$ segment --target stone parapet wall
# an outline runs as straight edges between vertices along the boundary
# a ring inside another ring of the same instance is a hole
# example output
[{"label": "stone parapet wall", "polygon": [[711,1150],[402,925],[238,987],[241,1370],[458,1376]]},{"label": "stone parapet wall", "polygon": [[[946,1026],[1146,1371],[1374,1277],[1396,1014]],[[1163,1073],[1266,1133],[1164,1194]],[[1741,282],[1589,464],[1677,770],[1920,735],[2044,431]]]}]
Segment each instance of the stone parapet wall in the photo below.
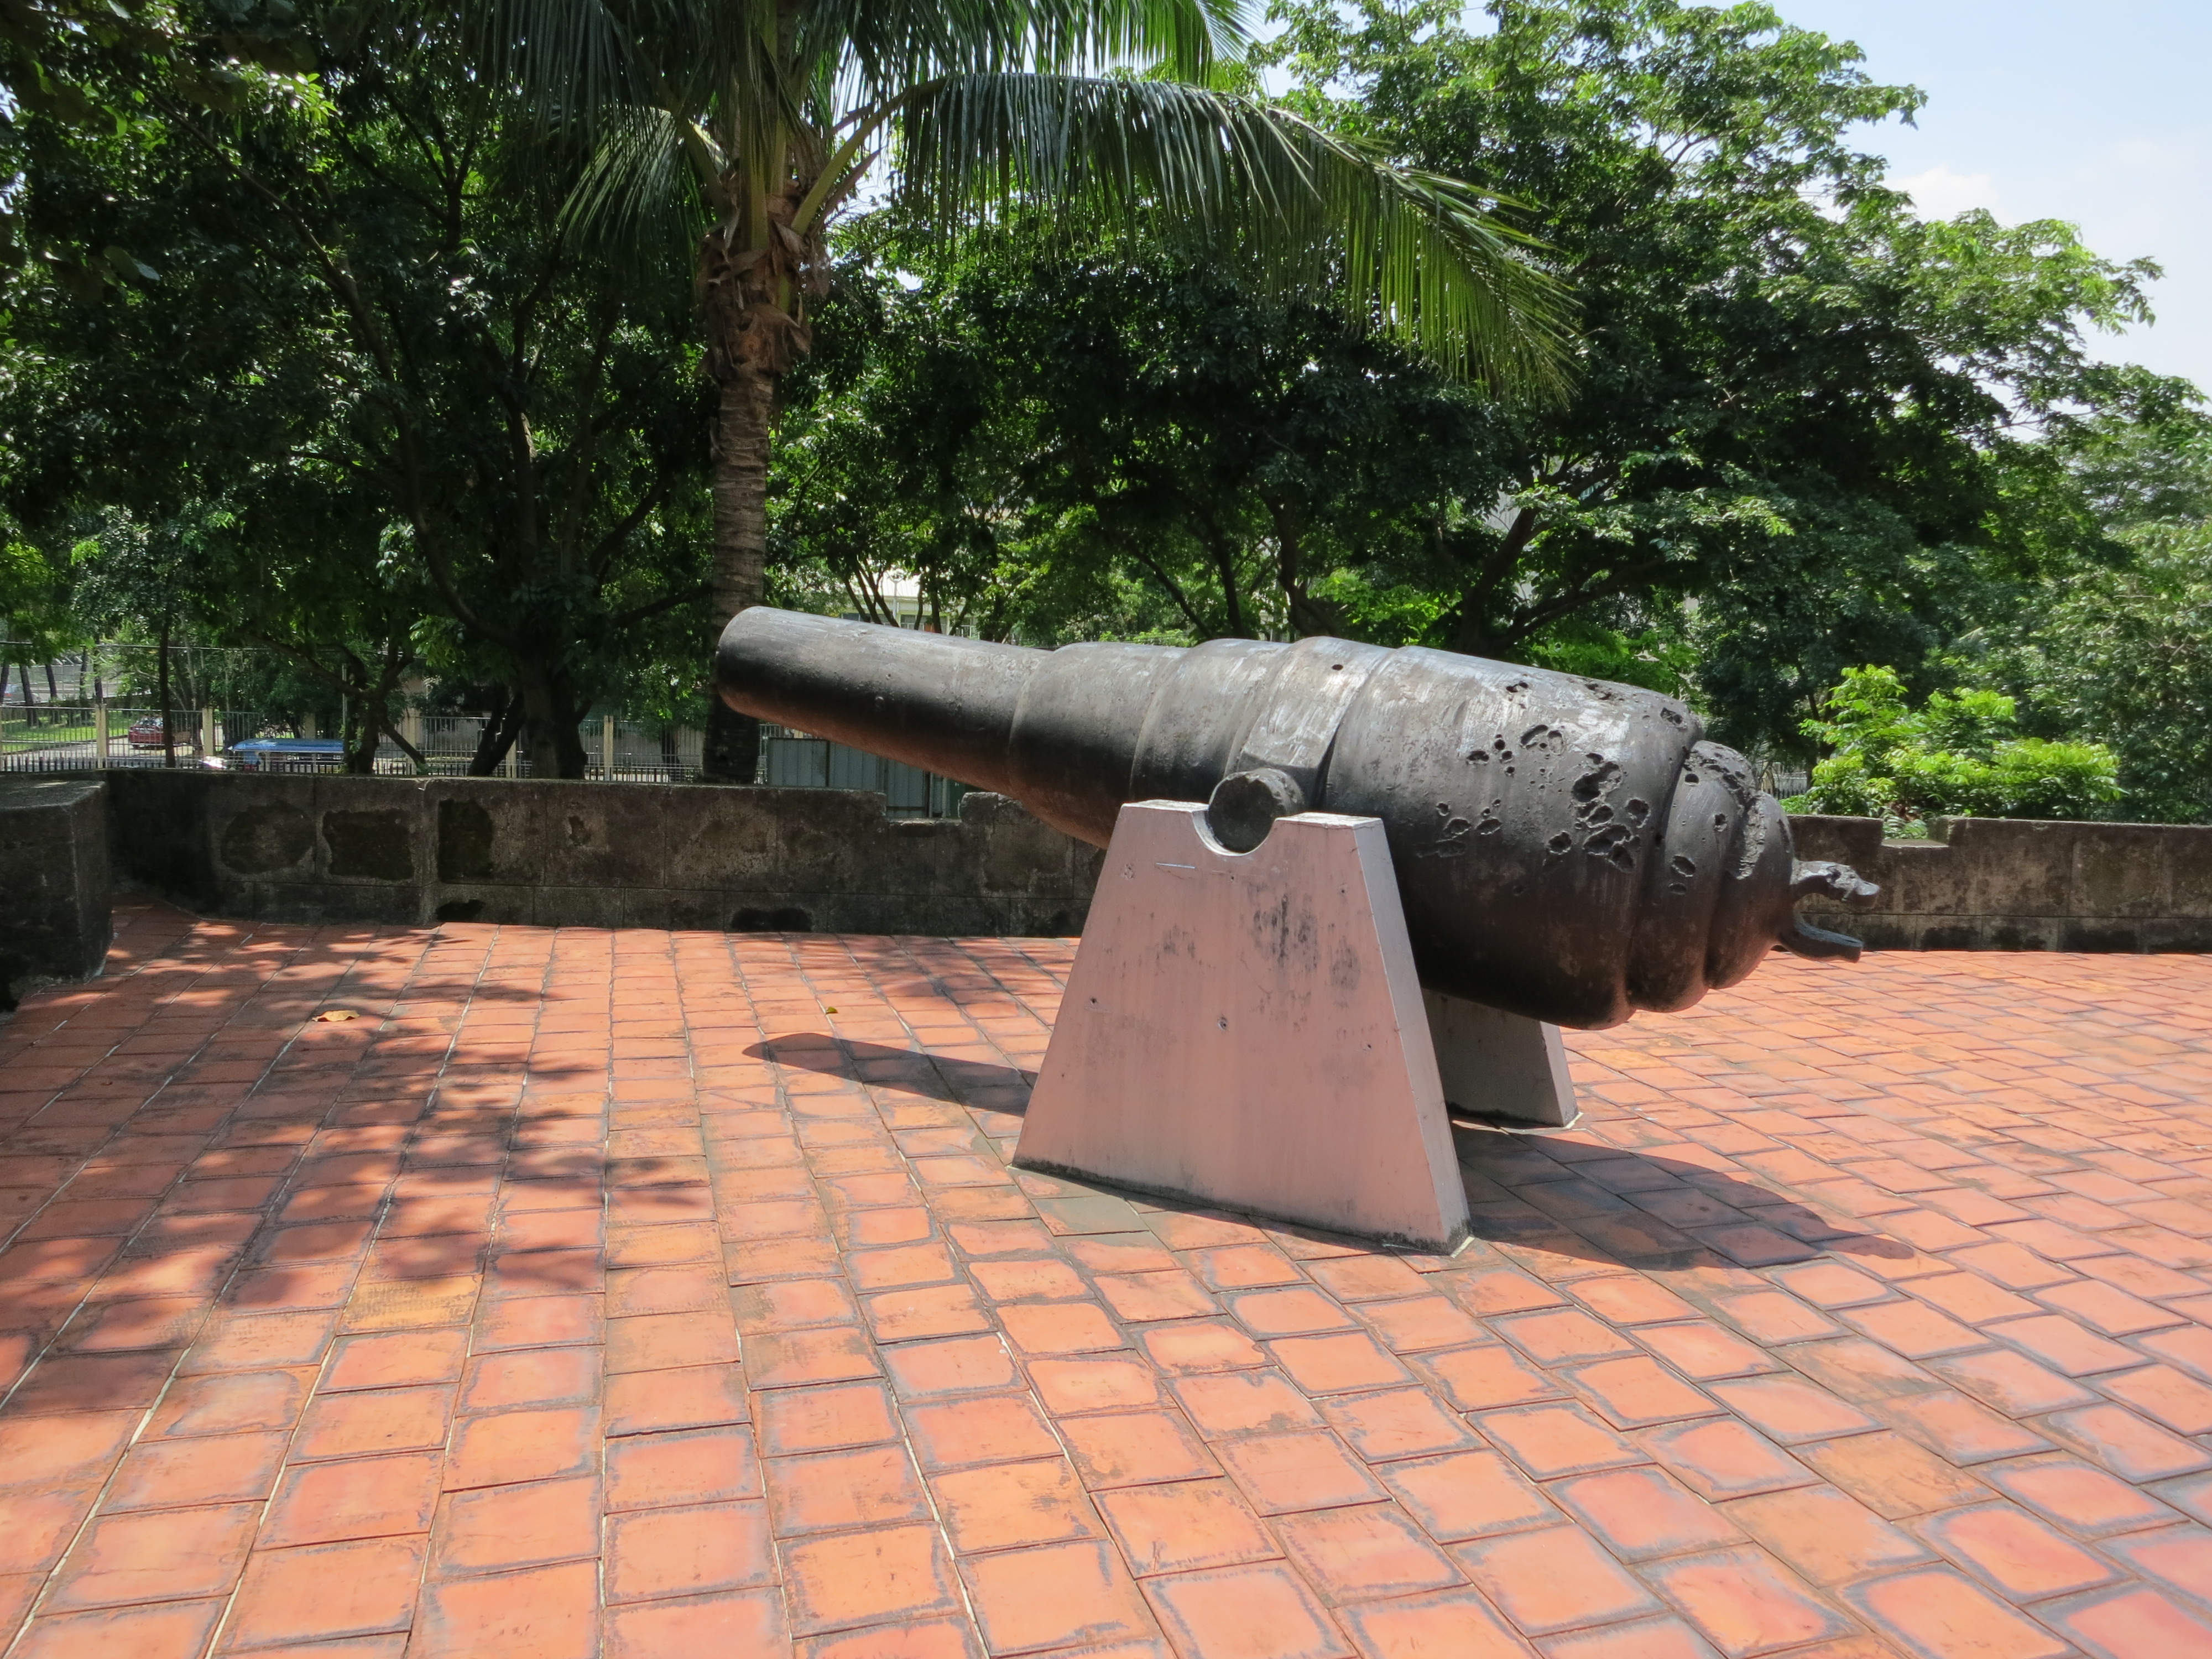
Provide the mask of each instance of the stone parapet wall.
[{"label": "stone parapet wall", "polygon": [[[890,820],[880,794],[826,789],[234,774],[159,769],[106,772],[109,848],[117,878],[206,914],[270,920],[419,925],[451,919],[581,926],[975,935],[1071,934],[1081,930],[1102,858],[996,795],[969,795],[958,820]],[[1849,862],[1884,890],[1878,909],[1859,915],[1812,900],[1806,911],[1880,949],[2212,951],[2212,827],[1958,819],[1942,841],[1884,842],[1876,819],[1803,816],[1791,820],[1800,856]]]},{"label": "stone parapet wall", "polygon": [[2212,951],[2212,827],[1960,818],[1936,827],[1942,840],[1885,842],[1880,820],[1807,815],[1791,820],[1799,857],[1847,862],[1883,890],[1875,910],[1855,915],[1826,902],[1808,901],[1803,911],[1878,948],[1931,950],[2039,950],[2146,952]]},{"label": "stone parapet wall", "polygon": [[881,795],[845,791],[468,779],[393,779],[324,775],[254,776],[191,770],[110,772],[110,839],[118,877],[202,913],[264,920],[415,925],[460,921],[619,927],[977,935],[1055,935],[1080,932],[1101,855],[1038,823],[1017,805],[996,795],[970,794],[958,820],[890,820]]}]

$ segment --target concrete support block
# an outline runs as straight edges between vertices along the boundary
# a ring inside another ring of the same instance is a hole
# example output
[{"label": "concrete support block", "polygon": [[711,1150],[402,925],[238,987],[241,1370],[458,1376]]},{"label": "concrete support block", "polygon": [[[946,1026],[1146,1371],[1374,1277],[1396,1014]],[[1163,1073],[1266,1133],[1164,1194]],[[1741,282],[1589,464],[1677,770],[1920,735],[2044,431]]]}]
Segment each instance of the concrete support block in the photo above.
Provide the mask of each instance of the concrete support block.
[{"label": "concrete support block", "polygon": [[1077,1175],[1422,1249],[1451,1251],[1467,1237],[1468,1214],[1396,884],[1380,820],[1312,812],[1280,818],[1254,852],[1233,854],[1212,840],[1200,805],[1149,801],[1122,806],[1050,1044],[1030,1098],[1015,1162],[1026,1169]]},{"label": "concrete support block", "polygon": [[0,1005],[12,1006],[11,994],[36,981],[89,977],[100,972],[111,938],[111,882],[104,784],[74,780],[0,779]]},{"label": "concrete support block", "polygon": [[1423,992],[1444,1100],[1464,1115],[1511,1127],[1566,1128],[1580,1118],[1559,1027],[1431,991]]}]

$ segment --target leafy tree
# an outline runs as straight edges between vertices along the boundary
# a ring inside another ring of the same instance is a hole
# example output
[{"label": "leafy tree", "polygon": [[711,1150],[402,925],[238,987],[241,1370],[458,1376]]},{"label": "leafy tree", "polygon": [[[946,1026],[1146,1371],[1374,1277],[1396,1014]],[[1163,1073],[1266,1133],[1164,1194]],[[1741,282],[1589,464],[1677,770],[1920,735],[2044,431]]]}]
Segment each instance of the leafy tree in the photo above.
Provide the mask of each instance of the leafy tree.
[{"label": "leafy tree", "polygon": [[[1501,1],[1485,34],[1447,10],[1293,7],[1273,53],[1300,76],[1304,112],[1402,157],[1540,204],[1522,222],[1570,256],[1586,329],[1570,399],[1553,409],[1502,404],[1200,257],[1079,239],[1047,226],[970,242],[946,265],[896,210],[854,228],[854,257],[927,272],[911,290],[842,276],[818,330],[830,360],[794,376],[776,513],[781,557],[836,584],[869,562],[914,571],[978,625],[1037,640],[1324,632],[1469,649],[1690,693],[1739,741],[1810,756],[1800,725],[1847,667],[1887,660],[1924,691],[1953,641],[2033,615],[2051,580],[2119,562],[2107,501],[2160,491],[2143,446],[2172,442],[2188,388],[2090,359],[2086,334],[2138,313],[2148,268],[2099,261],[2063,226],[1921,222],[1846,140],[1853,124],[1914,106],[1917,94],[1868,82],[1850,48],[1785,26],[1759,6],[1717,11],[1651,0]],[[848,301],[866,320],[830,321]]]},{"label": "leafy tree", "polygon": [[94,534],[79,542],[72,550],[82,570],[71,598],[73,611],[95,631],[112,635],[142,633],[152,635],[154,694],[161,722],[165,763],[177,766],[179,741],[190,739],[190,722],[179,720],[179,711],[198,705],[191,685],[179,686],[173,647],[204,611],[209,596],[207,546],[199,524],[187,515],[154,526],[135,522],[127,514],[112,510],[102,514]]},{"label": "leafy tree", "polygon": [[1806,731],[1831,751],[1815,765],[1808,791],[1784,803],[1790,811],[1881,817],[1910,834],[1925,835],[1924,818],[1942,815],[2065,819],[2100,816],[2100,808],[2118,797],[2115,757],[2100,744],[2055,741],[2018,734],[2016,701],[1998,692],[1969,689],[1930,693],[1919,710],[1911,709],[1903,680],[1890,668],[1870,665],[1847,671],[1825,701],[1826,719],[1808,721]]},{"label": "leafy tree", "polygon": [[2140,821],[2212,823],[2212,521],[2202,518],[2147,523],[2121,532],[2129,557],[2118,565],[2087,565],[2060,580],[2009,641],[1969,665],[1990,683],[2017,689],[2038,726],[2096,737],[2118,757],[2121,814]]},{"label": "leafy tree", "polygon": [[832,305],[867,309],[866,321],[823,329],[825,358],[799,375],[785,428],[776,530],[787,559],[812,560],[867,611],[866,562],[917,573],[931,601],[987,634],[1043,642],[1106,635],[1191,642],[1214,636],[1353,630],[1406,637],[1419,629],[1389,614],[1410,597],[1346,578],[1348,559],[1422,561],[1439,471],[1463,474],[1486,417],[1479,399],[1316,307],[1260,299],[1216,265],[1188,256],[1101,248],[1068,258],[1054,241],[1024,234],[980,243],[957,267],[904,292],[896,283],[843,278]]},{"label": "leafy tree", "polygon": [[2151,264],[2100,260],[2063,224],[2002,226],[1983,213],[1931,224],[1881,182],[1885,164],[1850,142],[1854,127],[1915,110],[1919,94],[1870,82],[1854,47],[1789,25],[1764,3],[1713,8],[1667,0],[1492,0],[1486,31],[1450,3],[1281,0],[1273,56],[1297,78],[1296,106],[1320,123],[1532,207],[1516,222],[1560,254],[1581,304],[1579,369],[1565,407],[1509,410],[1473,478],[1505,475],[1501,498],[1470,490],[1437,515],[1442,615],[1432,641],[1492,655],[1536,656],[1566,627],[1657,645],[1678,634],[1698,658],[1697,692],[1725,733],[1759,748],[1797,749],[1799,724],[1845,666],[1880,659],[1921,678],[1929,653],[2078,557],[2113,556],[2079,476],[2046,440],[2092,410],[2130,421],[2171,401],[2172,384],[2094,363],[2086,335],[2141,318]]},{"label": "leafy tree", "polygon": [[665,618],[703,605],[706,422],[680,266],[614,268],[583,252],[558,217],[585,158],[546,147],[471,70],[456,20],[432,12],[328,3],[296,14],[314,72],[281,72],[228,52],[222,10],[184,13],[228,78],[219,94],[174,68],[106,64],[97,88],[142,114],[97,139],[32,112],[1,137],[24,179],[17,210],[33,238],[69,228],[118,246],[162,250],[158,267],[89,288],[20,266],[10,289],[9,374],[0,380],[0,418],[15,451],[3,482],[18,516],[50,539],[70,536],[88,509],[119,507],[150,535],[190,535],[199,612],[228,640],[288,652],[307,672],[339,682],[360,724],[349,753],[368,765],[380,732],[397,738],[391,696],[416,660],[506,692],[479,769],[489,770],[519,734],[540,772],[580,775],[577,720],[604,690],[660,648]]},{"label": "leafy tree", "polygon": [[38,547],[13,535],[4,520],[0,520],[0,703],[4,703],[9,668],[21,668],[27,684],[33,665],[46,664],[84,641],[82,631],[70,607],[67,576]]},{"label": "leafy tree", "polygon": [[2043,582],[2022,586],[1942,655],[1945,672],[2017,698],[2024,729],[2045,736],[2094,738],[2118,756],[2121,796],[2114,814],[2148,821],[2212,822],[2212,415],[2191,386],[2154,381],[2141,418],[2124,422],[2094,416],[2062,424],[2047,442],[2048,461],[2070,470],[2106,541],[2086,555],[2057,562]]},{"label": "leafy tree", "polygon": [[[611,0],[506,0],[486,9],[486,27],[551,120],[583,118],[598,137],[593,167],[570,203],[574,217],[628,238],[693,250],[717,406],[713,612],[717,624],[765,592],[770,435],[779,384],[811,350],[812,310],[829,289],[828,223],[880,158],[892,159],[901,203],[941,247],[1009,207],[1047,208],[1070,222],[1200,240],[1271,287],[1332,295],[1355,316],[1450,362],[1469,356],[1500,384],[1526,386],[1552,378],[1553,292],[1491,218],[1485,198],[1443,177],[1393,167],[1377,149],[1233,89],[1243,27],[1236,0],[994,0],[950,7],[927,0],[721,7]],[[750,778],[753,728],[714,704],[709,773]]]}]

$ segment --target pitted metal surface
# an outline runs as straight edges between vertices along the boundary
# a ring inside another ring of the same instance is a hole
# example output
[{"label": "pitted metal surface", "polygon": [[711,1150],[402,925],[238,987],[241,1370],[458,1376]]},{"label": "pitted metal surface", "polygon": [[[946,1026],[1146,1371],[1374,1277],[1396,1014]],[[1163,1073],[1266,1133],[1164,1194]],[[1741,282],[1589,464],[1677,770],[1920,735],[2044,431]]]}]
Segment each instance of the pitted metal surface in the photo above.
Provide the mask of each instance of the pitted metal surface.
[{"label": "pitted metal surface", "polygon": [[1189,649],[1111,642],[1030,651],[757,607],[732,620],[716,654],[717,689],[732,707],[1012,796],[1048,823],[1103,848],[1127,801],[1215,799],[1224,825],[1282,807],[1374,817],[1383,821],[1422,981],[1432,989],[1569,1026],[1608,1026],[1638,1009],[1676,1010],[1747,975],[1776,944],[1809,956],[1851,955],[1853,941],[1797,922],[1796,898],[1814,890],[1860,906],[1873,892],[1847,871],[1798,871],[1785,817],[1736,752],[1704,740],[1698,718],[1679,701],[1642,689],[1417,647],[1395,650],[1322,637],[1287,644],[1221,639]]}]

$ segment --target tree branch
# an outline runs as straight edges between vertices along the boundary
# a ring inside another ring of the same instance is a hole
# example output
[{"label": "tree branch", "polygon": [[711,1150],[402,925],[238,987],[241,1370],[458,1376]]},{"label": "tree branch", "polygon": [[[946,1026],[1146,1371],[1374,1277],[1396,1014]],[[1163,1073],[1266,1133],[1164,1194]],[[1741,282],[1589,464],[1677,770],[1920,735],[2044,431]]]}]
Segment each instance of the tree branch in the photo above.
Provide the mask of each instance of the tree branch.
[{"label": "tree branch", "polygon": [[675,592],[625,611],[616,613],[611,619],[617,627],[624,627],[700,599],[710,596],[713,590],[710,584],[701,584],[693,587]]}]

